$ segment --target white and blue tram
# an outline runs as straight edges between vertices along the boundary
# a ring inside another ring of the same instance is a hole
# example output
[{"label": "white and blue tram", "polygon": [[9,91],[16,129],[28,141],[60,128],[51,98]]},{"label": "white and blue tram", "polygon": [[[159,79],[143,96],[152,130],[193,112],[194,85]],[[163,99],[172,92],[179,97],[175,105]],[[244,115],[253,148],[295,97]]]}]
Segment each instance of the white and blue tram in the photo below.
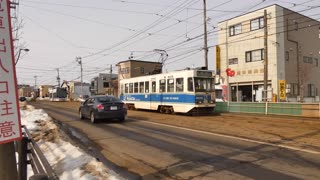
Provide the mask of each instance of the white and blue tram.
[{"label": "white and blue tram", "polygon": [[199,113],[209,113],[213,112],[215,105],[215,87],[214,72],[207,70],[184,70],[180,71],[176,71],[168,73],[158,74],[125,79],[120,80],[120,99],[127,104],[129,109],[138,109],[157,110],[163,113],[171,113],[175,112],[180,113],[188,113],[192,114]]}]

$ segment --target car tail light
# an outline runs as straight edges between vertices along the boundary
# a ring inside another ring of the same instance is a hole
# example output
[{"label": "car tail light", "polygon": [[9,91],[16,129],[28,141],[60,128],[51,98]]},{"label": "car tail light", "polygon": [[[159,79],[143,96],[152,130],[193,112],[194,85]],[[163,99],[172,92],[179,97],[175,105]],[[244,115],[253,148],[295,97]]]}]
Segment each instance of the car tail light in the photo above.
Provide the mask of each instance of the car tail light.
[{"label": "car tail light", "polygon": [[105,107],[101,104],[97,104],[99,105],[96,105],[96,108],[99,110],[103,110],[104,108]]}]

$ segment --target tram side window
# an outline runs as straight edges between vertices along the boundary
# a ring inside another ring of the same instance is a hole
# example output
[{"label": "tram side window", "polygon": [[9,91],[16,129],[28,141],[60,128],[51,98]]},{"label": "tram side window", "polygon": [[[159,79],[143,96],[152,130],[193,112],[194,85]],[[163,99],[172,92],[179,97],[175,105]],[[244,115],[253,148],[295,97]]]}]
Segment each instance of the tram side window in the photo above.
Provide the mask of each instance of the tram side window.
[{"label": "tram side window", "polygon": [[133,83],[129,83],[129,93],[133,93]]},{"label": "tram side window", "polygon": [[140,82],[139,85],[140,83],[139,93],[144,93],[144,82]]},{"label": "tram side window", "polygon": [[160,92],[164,93],[166,89],[166,86],[165,79],[163,79],[159,81],[160,86],[159,89]]},{"label": "tram side window", "polygon": [[188,78],[188,91],[194,92],[193,91],[193,79],[192,78]]},{"label": "tram side window", "polygon": [[125,93],[127,94],[129,91],[129,84],[127,82],[125,85]]},{"label": "tram side window", "polygon": [[155,93],[156,91],[156,81],[152,81],[152,93]]},{"label": "tram side window", "polygon": [[149,81],[145,81],[145,93],[149,93]]},{"label": "tram side window", "polygon": [[138,93],[138,83],[136,81],[134,84],[134,93]]},{"label": "tram side window", "polygon": [[174,92],[174,79],[168,79],[167,82],[167,92]]},{"label": "tram side window", "polygon": [[176,78],[176,92],[183,92],[184,89],[183,84],[183,78]]}]

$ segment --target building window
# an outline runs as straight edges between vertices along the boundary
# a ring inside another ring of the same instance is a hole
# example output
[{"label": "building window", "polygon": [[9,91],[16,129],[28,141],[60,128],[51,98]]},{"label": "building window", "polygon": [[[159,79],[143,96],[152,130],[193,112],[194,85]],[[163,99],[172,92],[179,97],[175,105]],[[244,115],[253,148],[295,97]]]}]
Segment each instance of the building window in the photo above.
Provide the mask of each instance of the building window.
[{"label": "building window", "polygon": [[233,59],[229,59],[229,65],[238,64],[238,58],[231,58]]},{"label": "building window", "polygon": [[264,17],[261,17],[251,20],[250,25],[251,25],[250,28],[251,31],[263,28],[264,26]]},{"label": "building window", "polygon": [[317,58],[314,58],[315,63],[316,67],[318,67],[318,63],[319,63]]},{"label": "building window", "polygon": [[293,91],[292,91],[294,95],[298,95],[299,89],[298,88],[298,84],[297,83],[293,83],[292,85]]},{"label": "building window", "polygon": [[313,64],[313,58],[311,57],[303,56],[303,62],[306,63]]},{"label": "building window", "polygon": [[134,93],[138,93],[138,83],[136,83],[138,82],[134,83]]},{"label": "building window", "polygon": [[159,91],[160,89],[160,93],[164,93],[166,89],[166,84],[165,79],[162,79],[159,81],[160,87]]},{"label": "building window", "polygon": [[251,62],[264,60],[264,49],[257,49],[259,50],[247,51],[246,54],[246,62]]},{"label": "building window", "polygon": [[313,84],[308,84],[308,96],[310,97],[314,97],[315,95],[315,85]]},{"label": "building window", "polygon": [[140,73],[143,74],[145,73],[145,71],[144,67],[140,67]]},{"label": "building window", "polygon": [[289,51],[286,51],[285,54],[285,60],[288,61],[289,61]]},{"label": "building window", "polygon": [[183,87],[183,78],[177,78],[176,81],[176,92],[183,92],[184,88]]},{"label": "building window", "polygon": [[105,88],[109,88],[109,83],[107,82],[103,82],[103,87]]},{"label": "building window", "polygon": [[232,36],[240,34],[242,31],[242,29],[241,24],[237,24],[237,25],[230,26],[229,29],[229,35]]}]

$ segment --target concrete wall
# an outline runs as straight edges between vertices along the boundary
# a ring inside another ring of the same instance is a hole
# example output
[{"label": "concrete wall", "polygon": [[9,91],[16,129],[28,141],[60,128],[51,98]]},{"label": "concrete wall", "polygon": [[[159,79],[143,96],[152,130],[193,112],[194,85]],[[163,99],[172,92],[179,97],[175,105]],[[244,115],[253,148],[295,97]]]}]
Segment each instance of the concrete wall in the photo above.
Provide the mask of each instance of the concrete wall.
[{"label": "concrete wall", "polygon": [[[317,94],[319,97],[320,91],[320,26],[320,22],[299,14],[286,9],[284,10],[285,16],[282,17],[286,31],[285,36],[285,49],[290,57],[285,61],[285,77],[288,83],[298,83],[298,77],[299,75],[300,83],[299,94],[306,98],[303,99],[310,101],[308,97],[308,84],[314,84],[317,89]],[[312,63],[304,62],[304,56],[312,58]],[[296,95],[289,95],[289,97],[296,97]],[[318,62],[318,67],[316,64],[316,58]]]}]

